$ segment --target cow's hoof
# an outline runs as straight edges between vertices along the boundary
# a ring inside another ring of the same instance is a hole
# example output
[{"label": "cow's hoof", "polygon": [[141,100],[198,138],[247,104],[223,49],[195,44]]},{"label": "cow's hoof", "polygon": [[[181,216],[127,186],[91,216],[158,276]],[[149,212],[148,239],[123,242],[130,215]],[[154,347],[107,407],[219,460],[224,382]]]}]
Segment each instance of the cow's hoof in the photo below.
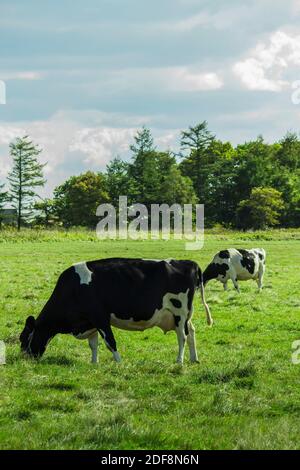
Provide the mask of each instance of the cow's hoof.
[{"label": "cow's hoof", "polygon": [[190,360],[191,364],[200,364],[200,361],[197,359],[192,359]]},{"label": "cow's hoof", "polygon": [[117,363],[120,363],[121,362],[121,358],[118,352],[116,351],[114,351],[113,354],[114,361]]}]

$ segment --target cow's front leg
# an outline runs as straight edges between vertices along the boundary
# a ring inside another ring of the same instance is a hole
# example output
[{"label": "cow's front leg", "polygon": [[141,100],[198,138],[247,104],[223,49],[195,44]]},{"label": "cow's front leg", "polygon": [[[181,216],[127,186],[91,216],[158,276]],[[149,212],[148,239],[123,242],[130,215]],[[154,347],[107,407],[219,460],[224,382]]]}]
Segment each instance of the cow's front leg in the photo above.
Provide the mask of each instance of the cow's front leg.
[{"label": "cow's front leg", "polygon": [[195,329],[191,321],[189,321],[188,324],[188,333],[187,340],[189,348],[190,356],[190,361],[194,363],[199,363],[196,347],[195,333]]},{"label": "cow's front leg", "polygon": [[233,279],[232,277],[232,281],[233,283],[235,288],[240,295],[240,290],[236,277],[234,277]]},{"label": "cow's front leg", "polygon": [[92,358],[91,362],[93,363],[97,363],[98,342],[98,332],[96,331],[93,335],[88,338],[89,345],[91,349],[92,353]]},{"label": "cow's front leg", "polygon": [[182,364],[183,364],[184,356],[184,352],[186,340],[185,325],[185,319],[182,317],[177,317],[176,315],[175,319],[176,325],[176,331],[178,342],[179,350],[177,359],[177,363]]},{"label": "cow's front leg", "polygon": [[114,360],[117,362],[121,362],[121,359],[119,353],[118,353],[115,339],[110,325],[108,323],[107,325],[99,327],[98,329],[108,349],[112,352]]}]

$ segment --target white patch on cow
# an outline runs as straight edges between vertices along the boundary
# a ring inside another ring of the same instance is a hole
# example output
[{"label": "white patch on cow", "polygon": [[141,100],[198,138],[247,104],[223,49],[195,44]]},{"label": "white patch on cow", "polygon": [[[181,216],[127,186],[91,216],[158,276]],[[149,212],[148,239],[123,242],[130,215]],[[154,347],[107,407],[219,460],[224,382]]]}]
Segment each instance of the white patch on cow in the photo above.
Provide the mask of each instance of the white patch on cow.
[{"label": "white patch on cow", "polygon": [[92,352],[92,357],[91,362],[93,363],[97,363],[98,342],[98,333],[97,329],[94,328],[78,334],[77,335],[73,334],[74,337],[79,340],[88,340],[90,348]]},{"label": "white patch on cow", "polygon": [[105,332],[101,329],[99,330],[103,338],[108,349],[112,352],[114,360],[119,363],[120,361],[121,363],[121,358],[118,352],[112,349],[112,348],[108,341],[107,341]]},{"label": "white patch on cow", "polygon": [[27,351],[30,355],[32,353],[31,349],[31,345],[33,338],[35,330],[33,330],[28,336],[28,342]]},{"label": "white patch on cow", "polygon": [[191,362],[199,362],[196,348],[195,329],[191,321],[188,322],[188,327],[189,333],[187,337],[188,344],[190,352],[190,358]]},{"label": "white patch on cow", "polygon": [[121,358],[118,352],[116,351],[114,351],[113,354],[114,360],[118,363],[122,362],[121,361]]},{"label": "white patch on cow", "polygon": [[99,329],[99,331],[101,334],[104,340],[106,339],[106,336],[105,332],[101,329]]},{"label": "white patch on cow", "polygon": [[76,334],[78,335],[73,335],[76,339],[80,340],[84,340],[88,339],[97,332],[97,329],[91,329],[82,333]]},{"label": "white patch on cow", "polygon": [[92,356],[91,361],[93,363],[97,363],[98,344],[98,331],[96,330],[88,339],[89,345],[92,352]]},{"label": "white patch on cow", "polygon": [[75,272],[79,275],[80,279],[80,284],[84,284],[88,285],[91,283],[92,279],[92,273],[88,268],[86,262],[81,262],[73,265]]},{"label": "white patch on cow", "polygon": [[[111,316],[111,325],[121,329],[135,331],[143,331],[158,325],[165,333],[175,329],[175,324],[174,315],[179,316],[186,321],[189,312],[188,307],[188,289],[185,293],[183,292],[178,294],[170,293],[165,294],[162,301],[162,306],[160,309],[156,309],[151,318],[147,320],[136,321],[132,318],[126,319],[119,319],[116,314],[112,313]],[[173,299],[179,301],[181,305],[180,307],[176,308],[171,301]]]}]

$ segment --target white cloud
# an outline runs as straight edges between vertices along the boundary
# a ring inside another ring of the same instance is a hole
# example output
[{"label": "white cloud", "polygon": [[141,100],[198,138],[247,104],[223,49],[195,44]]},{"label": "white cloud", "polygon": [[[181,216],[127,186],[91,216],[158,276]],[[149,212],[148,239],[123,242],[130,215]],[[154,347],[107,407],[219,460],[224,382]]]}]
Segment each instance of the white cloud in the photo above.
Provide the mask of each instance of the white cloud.
[{"label": "white cloud", "polygon": [[10,142],[15,139],[19,135],[25,135],[25,129],[16,126],[8,125],[0,125],[0,182],[1,185],[2,181],[7,175],[10,169],[10,163],[9,152],[8,147]]},{"label": "white cloud", "polygon": [[289,86],[289,81],[282,79],[285,71],[300,64],[300,35],[290,35],[282,31],[277,31],[271,35],[268,44],[260,42],[251,53],[249,57],[235,64],[233,68],[234,73],[238,76],[244,85],[251,90],[264,90],[277,92],[281,91],[284,87]]},{"label": "white cloud", "polygon": [[67,162],[70,157],[68,153],[68,148],[75,133],[79,128],[78,124],[68,121],[63,121],[54,117],[46,121],[37,121],[16,123],[12,125],[8,123],[0,123],[0,178],[3,180],[7,175],[11,167],[11,158],[9,154],[9,143],[17,137],[21,137],[28,134],[32,140],[41,147],[43,151],[40,157],[41,162],[48,163],[44,170],[48,183],[47,191],[51,191],[56,185],[64,179],[65,173],[57,170],[61,165]]},{"label": "white cloud", "polygon": [[170,67],[134,68],[123,69],[116,72],[114,71],[107,77],[106,82],[107,89],[116,89],[124,91],[132,90],[144,92],[146,90],[157,90],[160,92],[168,91],[175,92],[190,92],[211,90],[220,89],[223,85],[223,81],[216,72],[199,70],[198,68],[185,66],[174,66]]},{"label": "white cloud", "polygon": [[169,21],[165,21],[153,24],[151,24],[151,28],[160,30],[166,32],[166,31],[177,32],[187,32],[201,26],[208,25],[212,22],[212,18],[210,14],[206,12],[203,12],[198,14],[185,18],[181,20]]},{"label": "white cloud", "polygon": [[278,118],[278,115],[280,115],[280,110],[275,106],[269,106],[267,107],[261,107],[257,109],[253,110],[247,110],[234,113],[223,113],[217,116],[216,121],[222,124],[234,124],[235,126],[239,124],[247,124],[252,126],[253,123],[269,122],[271,119]]},{"label": "white cloud", "polygon": [[291,9],[293,14],[298,14],[300,11],[300,1],[298,0],[292,0]]},{"label": "white cloud", "polygon": [[[181,33],[187,33],[197,29],[205,27],[219,30],[223,30],[229,28],[234,25],[236,26],[240,26],[241,22],[248,21],[250,16],[256,13],[252,6],[246,5],[238,5],[232,6],[226,5],[226,8],[219,8],[218,12],[202,11],[186,17],[182,19],[173,19],[152,23],[148,23],[149,28],[154,31]],[[199,0],[194,3],[199,4]],[[185,4],[186,0],[184,0]]]},{"label": "white cloud", "polygon": [[272,91],[276,92],[281,91],[282,87],[287,83],[283,81],[278,79],[275,80],[266,78],[266,69],[262,63],[254,58],[250,58],[242,62],[238,62],[234,67],[234,71],[241,80],[244,85],[250,90]]},{"label": "white cloud", "polygon": [[[71,176],[88,170],[97,171],[104,170],[107,163],[115,156],[119,155],[123,158],[129,158],[129,147],[137,130],[142,126],[124,127],[125,115],[124,117],[123,126],[115,127],[105,125],[105,116],[108,121],[112,118],[110,114],[95,111],[93,115],[92,109],[89,114],[95,119],[101,119],[104,123],[87,127],[78,120],[72,119],[72,113],[63,111],[58,112],[48,120],[16,123],[12,125],[8,123],[0,123],[0,183],[4,181],[11,167],[11,158],[9,154],[9,143],[19,136],[29,135],[31,139],[43,149],[40,158],[41,162],[46,163],[45,172],[47,183],[45,189],[40,191],[40,194],[49,196],[55,187]],[[163,130],[153,129],[155,144],[162,150],[175,145],[177,131],[167,129]]]},{"label": "white cloud", "polygon": [[74,152],[79,151],[85,155],[84,162],[85,163],[103,168],[110,161],[113,156],[128,152],[129,144],[137,130],[135,129],[124,129],[103,127],[105,128],[85,128],[77,131],[69,147],[69,152]]},{"label": "white cloud", "polygon": [[193,72],[186,67],[175,67],[168,75],[167,73],[165,78],[168,76],[168,87],[174,91],[184,91],[191,92],[196,91],[213,90],[222,88],[223,82],[221,78],[214,72],[200,73],[202,72]]},{"label": "white cloud", "polygon": [[0,70],[0,78],[3,80],[39,80],[43,78],[43,74],[39,72],[35,71],[23,71],[5,72],[1,72]]},{"label": "white cloud", "polygon": [[178,146],[179,140],[180,131],[178,130],[171,130],[162,135],[157,137],[155,140],[156,145],[161,149],[166,150],[172,149],[173,150],[178,150]]},{"label": "white cloud", "polygon": [[7,145],[14,139],[18,136],[21,135],[25,135],[26,133],[25,128],[17,126],[9,125],[0,125],[0,144],[3,145]]}]

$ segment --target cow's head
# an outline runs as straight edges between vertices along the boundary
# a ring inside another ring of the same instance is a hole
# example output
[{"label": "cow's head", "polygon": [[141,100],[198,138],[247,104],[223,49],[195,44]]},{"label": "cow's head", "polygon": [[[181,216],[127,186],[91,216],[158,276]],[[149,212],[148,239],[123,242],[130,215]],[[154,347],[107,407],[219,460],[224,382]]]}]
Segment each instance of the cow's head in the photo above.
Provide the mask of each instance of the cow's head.
[{"label": "cow's head", "polygon": [[20,336],[21,350],[26,354],[35,358],[41,357],[46,349],[46,343],[43,339],[41,334],[36,328],[36,322],[33,316],[29,316],[25,322],[25,326]]}]

